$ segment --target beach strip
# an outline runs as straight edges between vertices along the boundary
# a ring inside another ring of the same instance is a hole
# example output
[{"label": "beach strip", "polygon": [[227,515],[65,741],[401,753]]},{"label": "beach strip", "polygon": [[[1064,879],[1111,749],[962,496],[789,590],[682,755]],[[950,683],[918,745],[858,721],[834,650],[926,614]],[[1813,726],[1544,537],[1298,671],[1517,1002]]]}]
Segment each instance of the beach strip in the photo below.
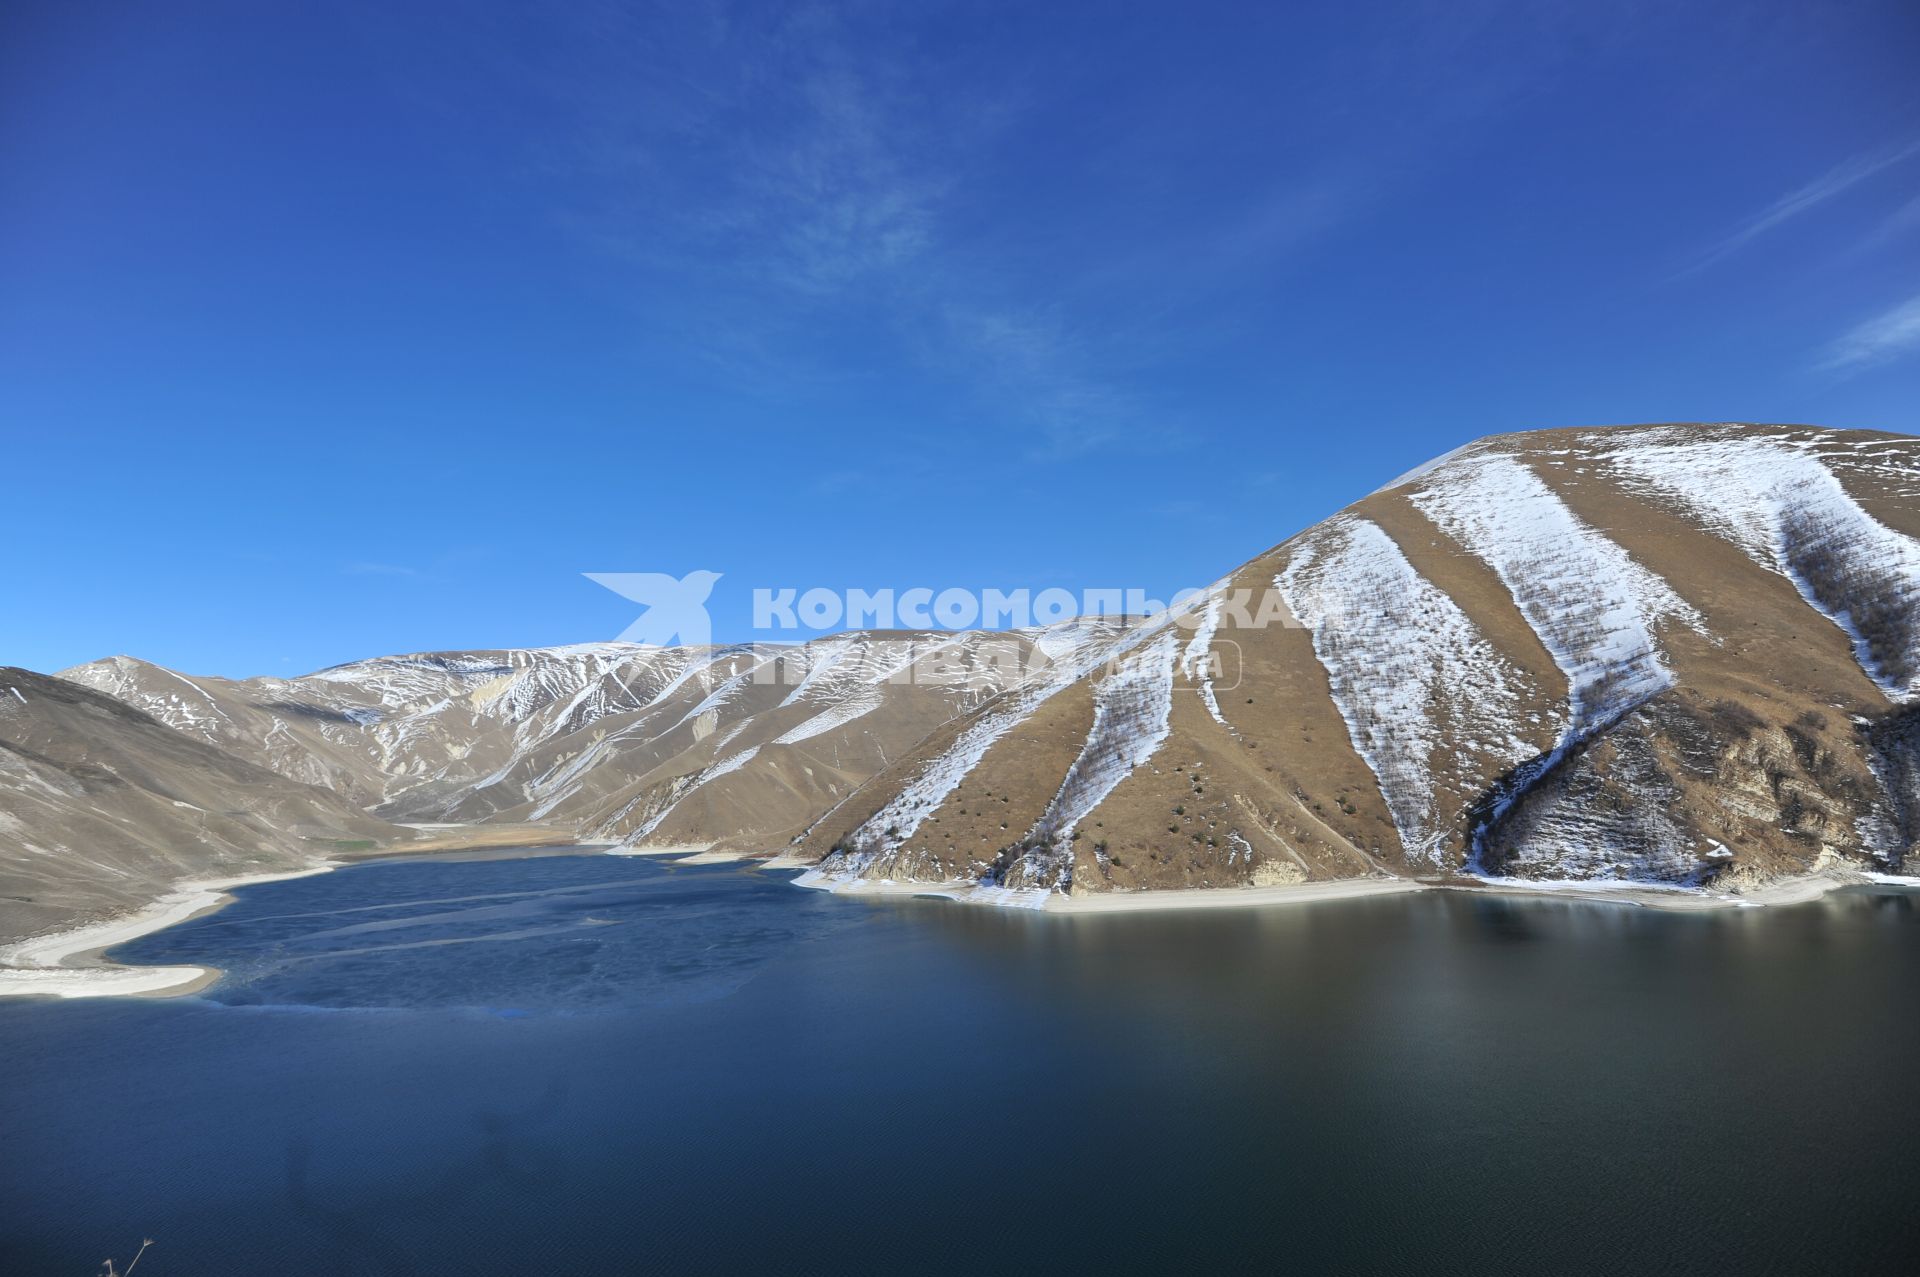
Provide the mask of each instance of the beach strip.
[{"label": "beach strip", "polygon": [[0,949],[0,996],[92,997],[97,996],[181,996],[202,989],[218,977],[218,970],[196,966],[130,967],[108,962],[101,956],[107,949],[215,910],[229,902],[235,888],[316,875],[339,867],[329,860],[301,870],[183,883],[144,909],[103,921],[21,941]]}]

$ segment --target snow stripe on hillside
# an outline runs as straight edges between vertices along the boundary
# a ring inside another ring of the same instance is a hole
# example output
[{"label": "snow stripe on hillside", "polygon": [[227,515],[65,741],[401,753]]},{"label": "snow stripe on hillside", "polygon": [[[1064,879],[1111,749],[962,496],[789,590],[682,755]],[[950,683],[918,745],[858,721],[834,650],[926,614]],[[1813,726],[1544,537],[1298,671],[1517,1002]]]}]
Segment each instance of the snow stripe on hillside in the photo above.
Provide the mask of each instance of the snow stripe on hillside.
[{"label": "snow stripe on hillside", "polygon": [[821,641],[796,650],[788,659],[797,662],[805,662],[805,674],[785,699],[780,702],[780,708],[786,708],[802,701],[826,682],[844,658],[855,648],[856,640],[842,637]]},{"label": "snow stripe on hillside", "polygon": [[962,728],[953,743],[923,765],[918,774],[848,837],[852,847],[823,867],[828,876],[858,875],[885,854],[903,845],[967,776],[996,742],[1031,716],[1046,701],[1110,659],[1120,657],[1170,627],[1175,615],[1169,611],[1153,622],[1122,633],[1109,623],[1082,618],[1041,630],[1025,631],[1046,660],[1028,682]]},{"label": "snow stripe on hillside", "polygon": [[1211,717],[1222,726],[1232,730],[1220,710],[1213,682],[1212,647],[1222,612],[1220,588],[1209,592],[1206,605],[1189,641],[1180,657],[1180,670],[1183,677],[1198,683],[1202,699]]},{"label": "snow stripe on hillside", "polygon": [[856,720],[880,708],[884,702],[884,695],[876,686],[851,692],[840,702],[798,724],[775,739],[774,744],[789,745],[826,733]]},{"label": "snow stripe on hillside", "polygon": [[[708,783],[740,769],[757,756],[760,747],[752,746],[697,772],[676,778],[668,787],[665,803],[622,840],[620,845],[629,848],[636,847],[657,830],[682,802]],[[631,802],[612,820],[599,832],[607,833],[646,796]]]},{"label": "snow stripe on hillside", "polygon": [[703,774],[702,779],[703,783],[731,773],[739,769],[756,757],[759,751],[759,746],[752,746],[716,763]]},{"label": "snow stripe on hillside", "polygon": [[1495,455],[1457,463],[1434,473],[1409,499],[1428,517],[1497,573],[1524,617],[1569,682],[1569,713],[1562,746],[1582,740],[1669,686],[1674,682],[1654,636],[1661,621],[1675,620],[1698,627],[1699,617],[1661,578],[1633,560],[1622,547],[1590,528],[1526,465],[1509,456]]},{"label": "snow stripe on hillside", "polygon": [[1170,629],[1128,657],[1094,685],[1094,720],[1084,744],[1030,837],[1050,839],[1052,845],[1023,857],[1023,872],[1009,874],[1018,881],[1065,887],[1070,881],[1072,835],[1076,825],[1097,807],[1139,765],[1152,756],[1169,735],[1174,672],[1179,635]]},{"label": "snow stripe on hillside", "polygon": [[1444,743],[1473,742],[1481,773],[1497,774],[1536,752],[1515,733],[1530,689],[1525,674],[1503,658],[1448,595],[1423,577],[1384,530],[1366,520],[1344,515],[1329,521],[1298,549],[1275,583],[1293,613],[1307,627],[1355,749],[1372,770],[1409,858],[1443,865],[1443,838],[1450,814],[1439,811],[1432,759]]},{"label": "snow stripe on hillside", "polygon": [[773,648],[759,649],[748,647],[729,655],[725,666],[730,674],[700,701],[684,713],[675,726],[692,722],[711,712],[716,714],[738,696],[743,688],[754,682],[773,683],[773,674],[767,669],[782,656],[782,650]]},{"label": "snow stripe on hillside", "polygon": [[1696,520],[1744,550],[1753,560],[1789,578],[1806,602],[1847,634],[1861,668],[1894,702],[1906,702],[1920,696],[1920,543],[1871,517],[1817,457],[1786,443],[1724,439],[1621,448],[1607,459],[1617,473],[1682,503]]}]

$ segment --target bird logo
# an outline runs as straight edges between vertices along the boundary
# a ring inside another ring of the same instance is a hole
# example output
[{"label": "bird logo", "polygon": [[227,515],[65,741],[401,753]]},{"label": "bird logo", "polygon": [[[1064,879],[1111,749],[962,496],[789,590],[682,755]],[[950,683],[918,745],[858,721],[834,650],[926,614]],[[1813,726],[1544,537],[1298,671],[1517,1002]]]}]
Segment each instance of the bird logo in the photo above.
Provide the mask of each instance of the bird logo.
[{"label": "bird logo", "polygon": [[655,646],[704,646],[711,644],[712,632],[711,619],[705,604],[722,573],[698,569],[678,579],[666,573],[583,573],[587,578],[633,602],[642,604],[647,608],[619,637],[623,641]]}]

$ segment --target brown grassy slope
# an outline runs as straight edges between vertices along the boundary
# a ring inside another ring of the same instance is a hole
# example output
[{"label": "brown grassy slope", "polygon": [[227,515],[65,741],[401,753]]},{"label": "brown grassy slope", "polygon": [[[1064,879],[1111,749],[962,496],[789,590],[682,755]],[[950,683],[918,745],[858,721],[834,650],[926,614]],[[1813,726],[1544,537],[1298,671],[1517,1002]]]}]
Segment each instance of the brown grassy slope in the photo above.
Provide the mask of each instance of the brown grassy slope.
[{"label": "brown grassy slope", "polygon": [[[1897,745],[1915,734],[1908,717],[1860,669],[1846,634],[1804,601],[1792,583],[1670,501],[1625,483],[1602,462],[1607,450],[1655,444],[1665,427],[1537,432],[1482,441],[1464,457],[1508,454],[1530,470],[1587,526],[1611,539],[1697,611],[1704,634],[1669,618],[1654,632],[1676,684],[1570,755],[1486,836],[1487,870],[1551,876],[1556,850],[1579,844],[1615,847],[1628,871],[1644,846],[1649,872],[1751,883],[1838,860],[1870,867],[1864,824],[1905,818],[1877,773],[1920,774]],[[1433,752],[1434,808],[1446,825],[1443,864],[1411,859],[1335,704],[1310,634],[1291,624],[1242,632],[1227,621],[1214,642],[1243,673],[1239,686],[1217,693],[1225,727],[1203,710],[1193,680],[1176,675],[1167,741],[1083,819],[1070,853],[1075,891],[1212,885],[1351,876],[1374,869],[1426,877],[1463,868],[1490,797],[1518,768],[1450,729]],[[1567,716],[1568,679],[1490,564],[1442,530],[1411,499],[1432,476],[1365,497],[1342,514],[1376,524],[1514,670],[1525,695],[1511,730],[1538,755],[1550,751]],[[991,750],[961,787],[972,797],[992,786],[998,810],[949,798],[939,806],[939,844],[995,849],[995,865],[1016,859],[1023,820],[1040,818],[1087,739],[1070,719],[1078,688]],[[1858,503],[1892,529],[1920,534],[1920,443],[1898,436],[1792,427],[1689,428],[1686,437],[1795,442],[1820,456]],[[948,746],[945,732],[870,782],[813,830],[804,847],[816,857],[878,835],[860,824]],[[1326,525],[1288,540],[1235,572],[1227,585],[1264,589]],[[868,874],[945,877],[953,864],[917,849],[889,848]],[[1445,705],[1428,709],[1445,726]]]},{"label": "brown grassy slope", "polygon": [[97,692],[21,669],[0,668],[0,936],[15,937],[67,926],[146,904],[184,878],[221,877],[299,868],[342,846],[369,848],[407,843],[413,834],[357,810],[338,796],[247,763]]}]

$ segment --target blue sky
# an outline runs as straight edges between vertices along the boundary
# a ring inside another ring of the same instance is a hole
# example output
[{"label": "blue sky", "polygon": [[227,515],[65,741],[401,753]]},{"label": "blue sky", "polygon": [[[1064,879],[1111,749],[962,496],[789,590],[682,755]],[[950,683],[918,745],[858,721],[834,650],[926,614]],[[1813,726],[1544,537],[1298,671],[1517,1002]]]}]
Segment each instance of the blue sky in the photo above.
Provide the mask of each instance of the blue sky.
[{"label": "blue sky", "polygon": [[712,604],[720,637],[746,637],[752,586],[1173,588],[1202,584],[1418,462],[1481,434],[1550,425],[1689,419],[1798,421],[1914,432],[1920,416],[1920,12],[1910,3],[971,4],[443,4],[12,0],[0,18],[0,436],[10,550],[0,571],[0,662],[50,669],[122,651],[202,674],[291,673],[382,652],[603,640],[621,633],[636,609],[580,573],[720,570]]}]

